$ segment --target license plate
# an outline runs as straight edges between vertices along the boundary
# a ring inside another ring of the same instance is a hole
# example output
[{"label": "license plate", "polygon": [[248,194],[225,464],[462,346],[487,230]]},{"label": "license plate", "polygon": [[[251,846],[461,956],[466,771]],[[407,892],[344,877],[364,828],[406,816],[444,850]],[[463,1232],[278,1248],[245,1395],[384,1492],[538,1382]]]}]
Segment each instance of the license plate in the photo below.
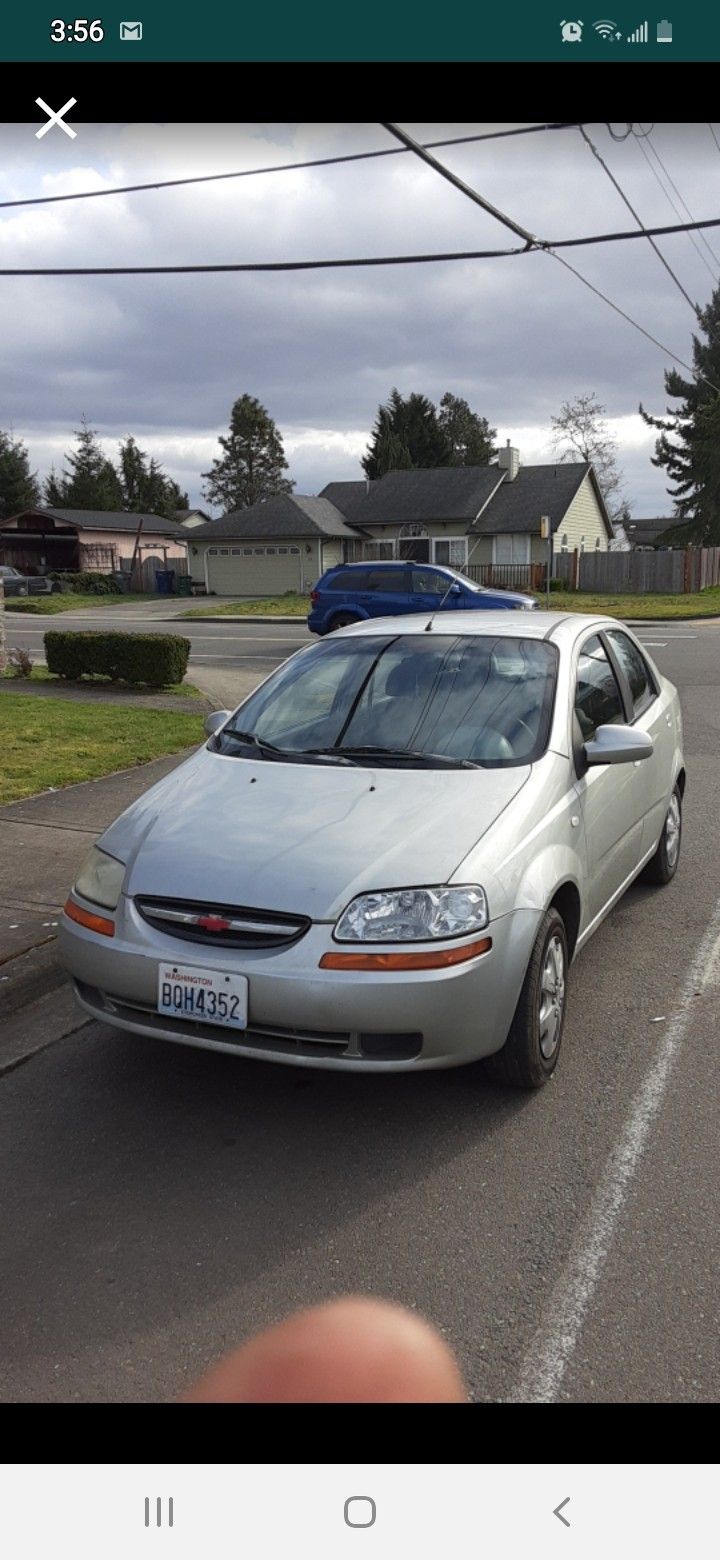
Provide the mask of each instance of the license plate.
[{"label": "license plate", "polygon": [[198,1021],[233,1029],[245,1029],[247,1025],[248,981],[246,977],[198,967],[161,963],[158,972],[158,990],[157,1011],[162,1015]]}]

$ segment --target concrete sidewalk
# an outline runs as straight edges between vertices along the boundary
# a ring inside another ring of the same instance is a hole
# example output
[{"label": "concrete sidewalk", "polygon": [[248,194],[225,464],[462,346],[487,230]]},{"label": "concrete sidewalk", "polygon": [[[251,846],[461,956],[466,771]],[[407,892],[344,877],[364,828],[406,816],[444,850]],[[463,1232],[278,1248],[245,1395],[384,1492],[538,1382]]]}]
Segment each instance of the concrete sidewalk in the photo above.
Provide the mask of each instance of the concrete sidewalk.
[{"label": "concrete sidewalk", "polygon": [[92,781],[37,795],[0,808],[3,849],[0,853],[0,1019],[64,981],[55,953],[59,915],[82,859],[97,836],[132,802],[188,756],[186,751]]}]

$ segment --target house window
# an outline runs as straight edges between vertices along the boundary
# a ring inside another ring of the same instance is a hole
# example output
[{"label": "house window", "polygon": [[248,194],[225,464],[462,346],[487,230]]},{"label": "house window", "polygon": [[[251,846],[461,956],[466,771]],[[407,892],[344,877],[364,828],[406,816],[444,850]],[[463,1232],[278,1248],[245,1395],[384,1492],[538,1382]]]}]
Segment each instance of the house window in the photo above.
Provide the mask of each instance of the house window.
[{"label": "house window", "polygon": [[282,555],[286,556],[289,550],[285,547],[279,547],[278,550],[278,555]]},{"label": "house window", "polygon": [[216,556],[219,550],[215,547],[210,547],[208,550],[210,556]]},{"label": "house window", "polygon": [[596,550],[600,550],[600,539],[601,538],[597,537],[595,542],[595,546]]},{"label": "house window", "polygon": [[267,555],[274,556],[276,553],[277,549],[273,547],[267,547],[265,550]]},{"label": "house window", "polygon": [[493,540],[493,564],[501,566],[520,565],[530,564],[530,554],[531,538],[529,534],[517,533],[494,535]]},{"label": "house window", "polygon": [[431,544],[429,531],[425,525],[419,522],[411,522],[403,525],[399,531],[398,542],[398,558],[419,562],[429,563]]},{"label": "house window", "polygon": [[229,548],[219,548],[219,556],[229,556]]},{"label": "house window", "polygon": [[568,538],[567,533],[563,533],[561,540],[561,551],[567,552],[568,548]]},{"label": "house window", "polygon": [[265,549],[261,547],[257,547],[253,549],[254,556],[260,555],[264,556]]},{"label": "house window", "polygon": [[242,550],[242,555],[247,557],[252,555],[252,548],[248,547],[244,547]]},{"label": "house window", "polygon": [[585,547],[585,535],[582,534],[580,544],[580,551],[584,553]]},{"label": "house window", "polygon": [[231,556],[241,556],[243,551],[239,548],[231,548]]},{"label": "house window", "polygon": [[298,556],[300,552],[299,547],[294,546],[289,548],[289,552],[291,555]]},{"label": "house window", "polygon": [[437,564],[453,566],[460,569],[464,568],[467,562],[468,543],[467,537],[435,538],[433,542],[434,557],[433,561]]}]

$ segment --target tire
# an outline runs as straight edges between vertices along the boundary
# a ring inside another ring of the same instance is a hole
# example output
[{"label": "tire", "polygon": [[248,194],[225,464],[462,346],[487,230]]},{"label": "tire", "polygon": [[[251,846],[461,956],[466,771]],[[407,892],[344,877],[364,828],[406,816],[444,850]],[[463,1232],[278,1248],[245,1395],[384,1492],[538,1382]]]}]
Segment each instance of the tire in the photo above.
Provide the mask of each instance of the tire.
[{"label": "tire", "polygon": [[661,837],[656,852],[647,864],[642,874],[644,881],[658,885],[667,885],[675,875],[679,861],[682,839],[682,797],[680,789],[676,784],[672,794]]},{"label": "tire", "polygon": [[553,1074],[559,1057],[565,1018],[567,979],[569,960],[565,925],[558,911],[552,906],[543,917],[530,958],[516,1010],[505,1044],[499,1052],[485,1059],[483,1065],[486,1076],[494,1082],[524,1089],[535,1089],[543,1086]]},{"label": "tire", "polygon": [[331,619],[330,628],[331,632],[359,621],[358,616],[350,612],[339,612]]}]

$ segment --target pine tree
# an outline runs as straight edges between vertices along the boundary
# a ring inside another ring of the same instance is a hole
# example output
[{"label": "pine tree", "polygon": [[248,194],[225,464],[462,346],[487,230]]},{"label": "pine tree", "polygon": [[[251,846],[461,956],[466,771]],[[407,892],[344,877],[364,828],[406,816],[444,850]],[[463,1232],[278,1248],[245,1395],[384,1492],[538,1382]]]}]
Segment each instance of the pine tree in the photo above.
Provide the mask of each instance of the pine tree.
[{"label": "pine tree", "polygon": [[275,495],[291,493],[295,483],[283,474],[289,467],[284,452],[282,437],[273,419],[255,397],[245,394],[233,404],[228,437],[219,437],[222,457],[214,460],[210,472],[203,473],[205,498],[226,513],[245,508]]},{"label": "pine tree", "polygon": [[[405,399],[397,389],[393,389],[386,404],[379,407],[368,449],[361,463],[367,477],[372,480],[382,476],[387,470],[420,467],[436,467],[450,464],[452,451],[445,434],[439,424],[436,408],[428,398],[419,393],[412,393]],[[394,462],[391,466],[387,461],[394,458]]]},{"label": "pine tree", "polygon": [[65,455],[65,462],[70,471],[64,471],[59,480],[53,471],[45,486],[45,499],[48,506],[84,510],[115,511],[123,508],[123,495],[120,480],[112,462],[105,457],[97,440],[97,434],[83,417],[81,429],[75,431],[78,449]]},{"label": "pine tree", "polygon": [[666,469],[671,484],[667,490],[673,501],[678,526],[666,539],[712,545],[720,545],[720,290],[718,286],[714,291],[707,307],[697,312],[702,337],[693,335],[692,361],[698,377],[687,379],[676,369],[667,370],[664,375],[666,394],[681,404],[675,409],[669,407],[665,418],[651,415],[640,405],[639,410],[646,424],[659,430],[652,464]]},{"label": "pine tree", "polygon": [[122,507],[129,512],[154,514],[167,519],[172,518],[177,510],[188,506],[187,496],[171,478],[167,477],[158,462],[152,457],[149,462],[146,453],[140,449],[134,437],[130,436],[119,446],[119,474],[122,492]]},{"label": "pine tree", "polygon": [[23,441],[0,429],[0,519],[8,518],[24,509],[35,507],[40,503],[40,488],[35,474],[31,472],[27,448]]},{"label": "pine tree", "polygon": [[441,399],[438,417],[438,424],[451,451],[450,465],[481,466],[489,464],[495,452],[497,430],[489,425],[487,419],[472,411],[467,401],[447,391]]}]

